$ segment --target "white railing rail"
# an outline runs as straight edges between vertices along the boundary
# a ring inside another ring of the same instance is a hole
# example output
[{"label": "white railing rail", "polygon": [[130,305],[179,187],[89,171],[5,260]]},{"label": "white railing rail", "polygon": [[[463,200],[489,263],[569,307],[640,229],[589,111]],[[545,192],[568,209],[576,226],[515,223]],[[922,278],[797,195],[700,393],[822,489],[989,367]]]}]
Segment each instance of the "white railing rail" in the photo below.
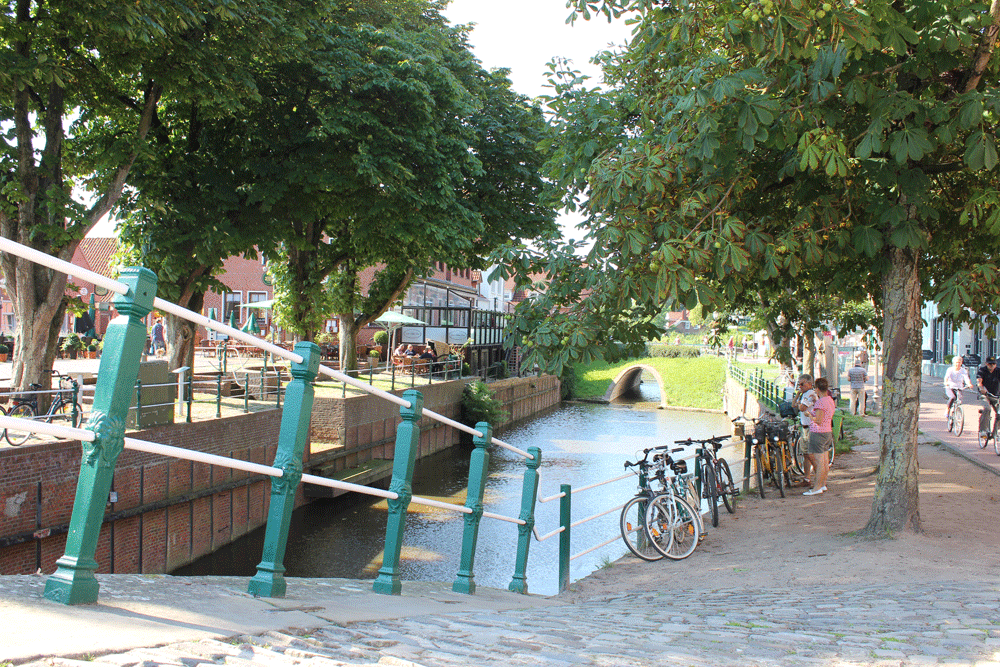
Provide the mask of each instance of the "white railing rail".
[{"label": "white railing rail", "polygon": [[[157,297],[154,301],[154,308],[169,313],[264,350],[276,357],[302,364],[303,358],[296,353],[282,348],[267,341]],[[5,238],[0,238],[0,250],[25,258],[52,269],[71,275],[80,276],[95,284],[118,294],[128,294],[129,288],[126,284],[51,256]],[[318,372],[405,408],[411,407],[410,402],[398,396],[372,386],[326,366],[321,365]],[[484,437],[479,431],[429,410],[423,410],[422,414],[459,430],[478,437]],[[492,443],[516,453],[526,459],[533,459],[533,455],[493,437]]]}]

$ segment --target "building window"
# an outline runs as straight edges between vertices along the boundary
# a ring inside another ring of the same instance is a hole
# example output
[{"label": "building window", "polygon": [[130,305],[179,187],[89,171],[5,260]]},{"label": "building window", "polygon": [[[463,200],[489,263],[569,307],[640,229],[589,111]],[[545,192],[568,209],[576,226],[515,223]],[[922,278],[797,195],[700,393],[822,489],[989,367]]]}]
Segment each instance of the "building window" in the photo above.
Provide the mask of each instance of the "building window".
[{"label": "building window", "polygon": [[240,322],[240,307],[242,303],[242,292],[232,292],[224,294],[223,322],[227,324],[230,320],[231,314],[235,309],[237,322]]}]

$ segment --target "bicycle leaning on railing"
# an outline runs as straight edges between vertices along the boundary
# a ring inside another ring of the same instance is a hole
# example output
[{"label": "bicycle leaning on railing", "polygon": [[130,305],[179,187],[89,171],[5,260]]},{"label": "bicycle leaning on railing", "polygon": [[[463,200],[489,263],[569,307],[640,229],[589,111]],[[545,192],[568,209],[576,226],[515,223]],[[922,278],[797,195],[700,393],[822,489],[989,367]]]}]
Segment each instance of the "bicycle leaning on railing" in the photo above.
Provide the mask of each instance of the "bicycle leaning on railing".
[{"label": "bicycle leaning on railing", "polygon": [[[643,458],[634,462],[626,461],[624,465],[625,469],[638,468],[639,480],[639,487],[635,496],[626,503],[620,514],[620,529],[623,540],[630,551],[642,560],[655,561],[663,558],[664,554],[657,549],[648,535],[645,527],[646,511],[651,500],[665,490],[666,484],[662,466],[655,466],[648,461],[649,453],[658,449],[665,449],[665,447],[649,448],[643,450]],[[657,483],[657,490],[650,485],[651,480]]]},{"label": "bicycle leaning on railing", "polygon": [[702,497],[707,500],[712,519],[712,527],[719,527],[719,511],[718,506],[720,499],[730,514],[735,513],[737,491],[729,465],[725,459],[718,456],[718,452],[726,441],[730,440],[730,436],[716,436],[711,438],[699,440],[688,439],[674,442],[678,444],[698,447],[698,458],[700,462],[702,490]]},{"label": "bicycle leaning on railing", "polygon": [[[645,529],[655,548],[668,558],[675,560],[684,559],[691,555],[704,536],[704,526],[700,511],[700,499],[696,491],[693,471],[689,472],[686,460],[674,460],[669,453],[664,452],[654,456],[654,463],[657,467],[658,474],[663,475],[665,480],[665,490],[650,501],[646,510]],[[673,473],[670,479],[665,478],[667,467]],[[671,449],[674,453],[684,451],[682,447]]]},{"label": "bicycle leaning on railing", "polygon": [[[32,384],[28,387],[31,391],[14,396],[13,404],[7,416],[25,419],[32,419],[49,423],[54,421],[77,428],[82,420],[82,408],[75,399],[78,393],[79,386],[76,380],[52,369],[51,374],[58,379],[59,389],[54,394],[48,409],[44,415],[38,415],[38,395],[44,392],[40,384]],[[25,431],[16,432],[5,429],[3,435],[11,446],[20,446],[33,437],[32,433]]]}]

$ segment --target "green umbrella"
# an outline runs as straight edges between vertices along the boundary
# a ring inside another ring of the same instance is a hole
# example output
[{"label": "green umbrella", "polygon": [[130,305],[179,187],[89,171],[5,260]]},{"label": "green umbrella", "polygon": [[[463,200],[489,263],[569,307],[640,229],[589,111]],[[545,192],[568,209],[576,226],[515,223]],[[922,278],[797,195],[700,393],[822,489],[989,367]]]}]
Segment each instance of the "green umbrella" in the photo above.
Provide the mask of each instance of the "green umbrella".
[{"label": "green umbrella", "polygon": [[217,320],[217,310],[214,308],[209,308],[207,317],[212,320]]},{"label": "green umbrella", "polygon": [[238,328],[238,314],[235,308],[231,310],[229,320],[229,326],[233,328]]},{"label": "green umbrella", "polygon": [[249,333],[259,333],[260,331],[255,311],[251,310],[248,317],[246,322],[240,330]]}]

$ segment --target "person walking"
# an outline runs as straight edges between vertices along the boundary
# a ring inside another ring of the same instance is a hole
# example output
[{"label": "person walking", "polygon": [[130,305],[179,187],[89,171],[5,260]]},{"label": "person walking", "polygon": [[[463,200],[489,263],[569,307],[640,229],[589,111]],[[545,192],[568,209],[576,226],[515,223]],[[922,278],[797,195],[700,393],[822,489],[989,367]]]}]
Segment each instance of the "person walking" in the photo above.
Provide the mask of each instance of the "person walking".
[{"label": "person walking", "polygon": [[161,350],[166,353],[165,328],[162,317],[157,317],[151,331],[151,339],[150,354],[158,355]]},{"label": "person walking", "polygon": [[860,406],[860,414],[865,416],[866,406],[865,386],[868,380],[867,372],[859,357],[852,368],[848,370],[848,377],[850,384],[850,400],[849,409],[852,414],[857,415]]},{"label": "person walking", "polygon": [[826,483],[829,465],[829,457],[826,452],[833,446],[832,423],[832,418],[835,408],[835,404],[829,393],[828,381],[822,377],[816,379],[815,390],[818,396],[811,413],[811,417],[808,450],[816,471],[815,480],[811,488],[802,494],[808,496],[821,494],[827,490]]},{"label": "person walking", "polygon": [[963,358],[956,355],[953,360],[953,364],[945,374],[943,382],[945,396],[947,399],[947,403],[945,411],[945,419],[949,417],[950,410],[957,396],[957,392],[965,388],[973,388],[972,384],[967,371],[963,368]]}]

